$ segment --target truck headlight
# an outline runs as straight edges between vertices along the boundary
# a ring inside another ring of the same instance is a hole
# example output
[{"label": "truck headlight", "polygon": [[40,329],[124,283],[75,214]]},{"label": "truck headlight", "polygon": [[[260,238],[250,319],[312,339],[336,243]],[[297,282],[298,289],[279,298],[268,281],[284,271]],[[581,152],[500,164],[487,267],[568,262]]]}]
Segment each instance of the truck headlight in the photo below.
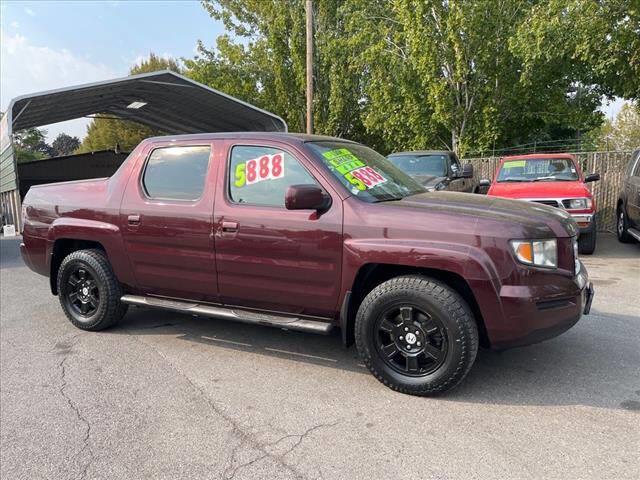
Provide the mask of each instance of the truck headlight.
[{"label": "truck headlight", "polygon": [[574,238],[572,242],[573,244],[573,250],[575,266],[575,273],[577,276],[581,269],[581,264],[579,260],[578,255],[579,251],[577,238]]},{"label": "truck headlight", "polygon": [[570,209],[591,209],[593,204],[592,199],[590,198],[577,198],[573,199],[569,199],[567,202],[568,203],[567,208]]},{"label": "truck headlight", "polygon": [[549,240],[514,240],[510,242],[516,257],[520,262],[527,265],[550,268],[557,268],[557,239],[551,239]]}]

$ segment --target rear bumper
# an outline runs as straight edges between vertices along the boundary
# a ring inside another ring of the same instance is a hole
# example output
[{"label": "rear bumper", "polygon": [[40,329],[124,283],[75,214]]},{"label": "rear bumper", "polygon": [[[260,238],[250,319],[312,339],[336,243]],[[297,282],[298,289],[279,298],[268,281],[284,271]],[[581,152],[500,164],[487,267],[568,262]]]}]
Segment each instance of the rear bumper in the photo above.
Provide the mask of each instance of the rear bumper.
[{"label": "rear bumper", "polygon": [[580,273],[572,279],[567,279],[564,284],[553,284],[553,294],[549,294],[549,289],[547,285],[524,286],[506,286],[501,289],[501,299],[506,321],[498,331],[489,332],[492,348],[501,349],[534,344],[560,335],[575,325],[580,319],[583,314],[589,313],[594,295],[593,285],[589,281],[586,269],[582,266]]}]

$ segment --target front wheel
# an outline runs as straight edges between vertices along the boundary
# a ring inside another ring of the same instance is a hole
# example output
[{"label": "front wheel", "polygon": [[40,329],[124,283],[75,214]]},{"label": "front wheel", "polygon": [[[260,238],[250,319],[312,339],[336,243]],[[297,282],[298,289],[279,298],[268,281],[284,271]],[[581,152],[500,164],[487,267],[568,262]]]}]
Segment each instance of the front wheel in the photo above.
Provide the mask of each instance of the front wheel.
[{"label": "front wheel", "polygon": [[590,255],[594,253],[596,246],[596,241],[597,229],[596,218],[594,214],[589,232],[581,233],[578,239],[578,253],[584,255]]},{"label": "front wheel", "polygon": [[441,282],[424,276],[410,275],[393,278],[376,287],[365,297],[358,311],[355,327],[355,337],[358,351],[365,364],[376,378],[389,387],[399,392],[416,395],[432,395],[452,389],[464,379],[474,362],[478,348],[478,330],[472,313],[463,298],[456,292]]},{"label": "front wheel", "polygon": [[72,252],[62,262],[58,272],[57,283],[59,300],[64,312],[73,325],[83,330],[98,331],[112,326],[122,318],[127,310],[127,306],[120,301],[123,293],[121,286],[112,270],[106,255],[101,250],[89,249]]}]

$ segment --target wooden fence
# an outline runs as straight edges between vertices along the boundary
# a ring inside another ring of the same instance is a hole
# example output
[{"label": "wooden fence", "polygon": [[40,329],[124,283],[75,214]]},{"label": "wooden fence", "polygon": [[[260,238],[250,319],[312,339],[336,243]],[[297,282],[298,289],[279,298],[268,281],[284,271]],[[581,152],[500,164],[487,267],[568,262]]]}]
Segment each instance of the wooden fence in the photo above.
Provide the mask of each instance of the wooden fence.
[{"label": "wooden fence", "polygon": [[[578,159],[581,167],[585,175],[591,173],[598,173],[602,176],[600,181],[587,184],[592,192],[598,209],[598,230],[615,232],[616,211],[617,201],[621,188],[625,170],[631,158],[632,152],[593,152],[573,153]],[[479,179],[485,178],[493,180],[500,157],[476,158],[464,159],[462,163],[472,163],[474,167],[474,176]]]}]

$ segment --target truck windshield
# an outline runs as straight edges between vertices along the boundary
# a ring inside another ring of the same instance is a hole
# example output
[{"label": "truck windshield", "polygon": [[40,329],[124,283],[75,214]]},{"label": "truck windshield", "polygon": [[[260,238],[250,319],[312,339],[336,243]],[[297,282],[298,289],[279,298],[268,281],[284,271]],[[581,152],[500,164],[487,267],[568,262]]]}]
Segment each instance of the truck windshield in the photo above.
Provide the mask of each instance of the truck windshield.
[{"label": "truck windshield", "polygon": [[360,144],[332,141],[319,141],[307,143],[312,151],[329,171],[355,196],[369,203],[402,199],[408,196],[426,192],[425,188],[395,166],[387,159],[373,150]]},{"label": "truck windshield", "polygon": [[404,172],[413,176],[432,176],[441,177],[446,175],[447,156],[440,154],[427,154],[406,155],[390,155],[388,158],[392,163]]},{"label": "truck windshield", "polygon": [[527,159],[520,159],[506,160],[503,164],[497,177],[497,182],[521,182],[544,181],[574,181],[579,179],[578,174],[575,166],[572,160],[565,158],[531,158]]}]

